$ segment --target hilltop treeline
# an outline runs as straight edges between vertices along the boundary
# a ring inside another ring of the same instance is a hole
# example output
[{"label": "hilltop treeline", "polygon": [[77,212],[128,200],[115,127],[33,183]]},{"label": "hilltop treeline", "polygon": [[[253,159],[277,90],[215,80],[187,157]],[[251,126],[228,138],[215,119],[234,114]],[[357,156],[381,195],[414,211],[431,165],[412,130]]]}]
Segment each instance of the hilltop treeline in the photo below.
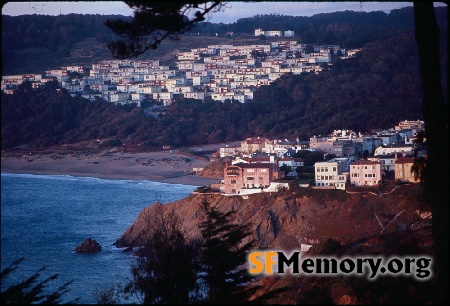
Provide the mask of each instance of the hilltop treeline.
[{"label": "hilltop treeline", "polygon": [[[309,17],[299,17],[275,15],[258,15],[247,18],[242,18],[231,24],[205,22],[199,23],[190,33],[210,36],[221,35],[232,32],[236,35],[254,35],[254,29],[261,28],[267,30],[293,30],[296,34],[295,39],[302,43],[315,44],[337,44],[344,48],[358,48],[369,42],[387,38],[405,31],[410,31],[414,29],[414,19],[412,6],[392,11],[388,14],[381,12],[358,12],[350,11],[320,14]],[[94,39],[105,46],[109,42],[118,38],[109,28],[104,25],[107,20],[116,19],[130,19],[132,18],[119,15],[90,15],[74,14],[55,16],[33,14],[33,15],[12,16],[2,15],[2,64],[3,75],[8,74],[23,60],[19,57],[27,56],[22,53],[18,56],[17,51],[32,48],[44,48],[50,52],[56,57],[63,58],[70,57],[72,48],[75,43],[89,39]],[[438,23],[446,26],[447,12],[445,7],[438,7],[436,11]],[[60,67],[48,67],[56,69]],[[297,4],[293,1],[292,6]]]},{"label": "hilltop treeline", "polygon": [[109,19],[131,19],[131,17],[126,17],[119,15],[92,15],[72,14],[56,16],[33,14],[35,15],[12,16],[2,15],[2,51],[8,50],[43,47],[56,52],[59,47],[70,48],[75,43],[82,40],[90,38],[95,38],[102,42],[107,42],[114,38],[114,33],[103,24]]},{"label": "hilltop treeline", "polygon": [[[259,28],[266,30],[294,31],[300,43],[315,44],[335,44],[345,48],[358,48],[366,43],[381,39],[385,39],[406,31],[414,29],[414,16],[412,6],[400,9],[393,10],[388,14],[380,11],[372,12],[363,12],[349,11],[317,14],[310,17],[292,16],[288,16],[276,14],[258,15],[251,17],[238,19],[235,23],[227,24],[206,22],[198,24],[192,32],[197,32],[206,35],[210,35],[231,32],[238,35],[241,34],[254,35],[254,30]],[[436,8],[436,15],[438,23],[446,27],[447,17],[446,7]],[[292,2],[292,7],[298,3]]]},{"label": "hilltop treeline", "polygon": [[[417,50],[412,32],[367,45],[353,58],[343,60],[336,58],[328,69],[318,74],[285,75],[268,86],[261,87],[255,92],[253,101],[242,104],[236,101],[217,102],[188,99],[179,99],[167,108],[166,114],[159,117],[146,116],[142,108],[116,105],[101,100],[90,102],[79,97],[72,98],[68,93],[58,93],[48,89],[33,91],[22,86],[16,95],[2,95],[2,150],[24,144],[43,147],[56,144],[70,143],[99,138],[117,138],[123,143],[131,143],[158,147],[168,144],[180,146],[238,140],[251,136],[308,138],[313,135],[324,134],[336,129],[353,129],[357,131],[366,131],[371,128],[386,128],[395,126],[401,120],[408,119],[413,120],[422,119],[420,83]],[[447,91],[447,79],[443,79],[444,91]]]},{"label": "hilltop treeline", "polygon": [[[117,38],[113,32],[104,25],[105,21],[111,18],[121,19],[126,17],[118,15],[89,15],[73,14],[56,16],[42,15],[35,15],[12,16],[2,15],[2,75],[15,74],[17,67],[21,67],[23,62],[28,61],[22,57],[26,56],[29,57],[31,62],[42,59],[39,55],[48,51],[50,58],[64,59],[70,57],[72,48],[75,43],[89,39],[94,39],[98,42],[104,44],[106,50],[106,43]],[[39,50],[34,53],[17,53],[21,50]],[[60,67],[49,64],[44,67],[51,69],[59,69]]]},{"label": "hilltop treeline", "polygon": [[[29,73],[42,73],[47,69],[58,69],[62,66],[69,65],[90,65],[94,62],[103,59],[112,59],[111,53],[107,49],[107,43],[118,38],[111,30],[104,25],[105,21],[112,19],[130,19],[131,17],[116,15],[89,15],[73,14],[57,16],[34,15],[10,16],[2,15],[2,75]],[[350,11],[322,14],[318,14],[311,17],[298,17],[274,15],[257,15],[253,17],[239,19],[234,23],[229,24],[205,22],[199,23],[188,35],[202,35],[223,37],[223,43],[239,42],[235,38],[224,34],[231,32],[235,35],[248,35],[252,36],[257,28],[295,31],[295,38],[299,43],[316,44],[336,44],[344,48],[358,48],[369,42],[383,39],[414,30],[413,13],[412,8],[397,9],[388,14],[381,12],[356,12]],[[447,12],[445,7],[437,7],[436,12],[438,23],[446,29]],[[173,50],[161,53],[150,52],[142,57],[148,59],[161,59],[162,54],[166,54]],[[189,44],[188,40],[182,39],[186,44],[185,49],[208,46],[206,41],[202,44]]]},{"label": "hilltop treeline", "polygon": [[[238,33],[254,34],[254,30],[260,28],[266,30],[294,31],[300,43],[317,44],[336,44],[346,48],[357,48],[368,42],[388,37],[397,34],[406,29],[412,29],[414,25],[413,13],[412,8],[406,8],[399,10],[395,10],[388,14],[381,12],[358,12],[350,11],[319,14],[309,17],[302,17],[286,16],[274,14],[266,15],[257,15],[253,17],[242,18],[231,24],[226,25],[222,24],[204,23],[200,24],[193,30],[203,34],[222,33],[224,29],[228,32]],[[295,1],[291,5],[296,6]]]}]

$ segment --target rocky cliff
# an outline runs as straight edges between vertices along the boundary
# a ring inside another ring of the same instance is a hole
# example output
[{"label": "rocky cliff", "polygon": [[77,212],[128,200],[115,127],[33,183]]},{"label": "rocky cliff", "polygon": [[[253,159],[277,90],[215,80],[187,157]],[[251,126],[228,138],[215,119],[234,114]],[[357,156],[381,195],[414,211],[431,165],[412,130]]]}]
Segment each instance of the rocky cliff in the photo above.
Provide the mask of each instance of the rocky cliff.
[{"label": "rocky cliff", "polygon": [[[308,254],[321,254],[327,242],[331,240],[337,243],[331,253],[325,248],[327,254],[402,254],[411,249],[418,254],[431,252],[432,241],[430,225],[431,221],[430,207],[422,200],[420,186],[402,186],[391,193],[381,195],[371,192],[360,192],[352,194],[338,190],[315,190],[308,188],[292,188],[275,193],[264,193],[251,195],[246,198],[239,196],[226,196],[219,194],[193,194],[181,200],[163,205],[152,205],[142,210],[135,221],[115,243],[119,247],[139,246],[143,244],[148,234],[148,225],[156,214],[174,209],[181,220],[183,229],[188,237],[199,237],[198,224],[200,220],[200,202],[205,199],[221,211],[236,211],[234,222],[242,223],[248,222],[252,224],[254,236],[262,247],[286,251],[299,250],[302,244],[313,245]],[[260,281],[264,287],[258,294],[285,286],[289,289],[279,297],[272,299],[273,303],[288,304],[313,302],[317,294],[310,290],[311,286],[324,289],[323,300],[315,300],[319,303],[328,302],[342,304],[361,302],[360,290],[372,290],[374,282],[363,282],[367,288],[354,279],[337,277],[324,279],[310,277],[301,279],[297,277],[266,277]],[[371,294],[369,302],[382,302],[382,295]],[[412,285],[404,290],[415,290]]]},{"label": "rocky cliff", "polygon": [[[195,237],[199,235],[198,226],[200,218],[200,203],[204,198],[222,212],[235,210],[235,222],[241,223],[248,222],[252,224],[254,234],[261,247],[278,248],[287,250],[299,248],[300,244],[312,244],[332,238],[344,244],[349,243],[363,237],[367,237],[377,234],[400,230],[410,226],[414,227],[418,224],[423,224],[423,219],[431,209],[417,195],[420,191],[418,186],[411,187],[405,186],[397,189],[393,194],[380,196],[371,192],[365,192],[350,194],[340,190],[315,190],[308,188],[289,189],[275,193],[264,193],[251,195],[246,198],[239,196],[226,196],[214,193],[208,194],[192,194],[183,199],[162,205],[162,211],[175,210],[182,222],[183,227],[188,237]],[[158,206],[152,205],[143,209],[134,222],[116,242],[117,247],[140,246],[146,239],[147,222],[151,222]]]}]

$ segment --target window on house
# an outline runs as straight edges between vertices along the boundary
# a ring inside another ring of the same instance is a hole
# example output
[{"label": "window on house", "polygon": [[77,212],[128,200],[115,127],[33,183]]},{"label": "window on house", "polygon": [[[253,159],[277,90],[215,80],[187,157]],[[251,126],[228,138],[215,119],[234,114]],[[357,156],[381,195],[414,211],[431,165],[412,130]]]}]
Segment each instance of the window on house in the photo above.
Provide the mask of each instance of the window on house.
[{"label": "window on house", "polygon": [[252,177],[247,177],[247,180],[254,180],[254,178]]},{"label": "window on house", "polygon": [[259,177],[259,179],[260,181],[264,180],[264,177]]},{"label": "window on house", "polygon": [[231,184],[236,184],[236,180],[231,180]]},{"label": "window on house", "polygon": [[333,167],[333,171],[336,171],[336,167]]}]

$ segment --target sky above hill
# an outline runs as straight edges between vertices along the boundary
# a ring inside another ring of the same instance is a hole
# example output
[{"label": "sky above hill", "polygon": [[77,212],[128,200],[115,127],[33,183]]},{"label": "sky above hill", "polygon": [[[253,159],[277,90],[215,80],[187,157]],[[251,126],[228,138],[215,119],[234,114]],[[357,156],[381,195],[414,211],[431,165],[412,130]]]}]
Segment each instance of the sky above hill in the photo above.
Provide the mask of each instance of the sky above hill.
[{"label": "sky above hill", "polygon": [[[295,1],[289,2],[267,1],[256,2],[232,1],[227,3],[226,7],[220,12],[212,13],[208,21],[215,23],[232,23],[238,20],[239,18],[250,17],[260,14],[276,14],[292,16],[310,16],[321,13],[326,13],[349,10],[352,11],[358,11],[362,10],[366,12],[375,11],[381,11],[388,13],[393,9],[397,9],[409,6],[412,6],[412,2],[360,2],[356,1],[342,2],[313,2]],[[2,15],[7,15],[14,16],[31,14],[54,15],[75,13],[80,14],[98,14],[105,15],[116,14],[132,16],[133,10],[128,7],[123,1],[112,1],[108,2],[100,1],[89,1],[41,2],[32,1],[28,2],[8,2],[2,6]],[[441,3],[434,4],[442,6],[447,4]]]}]

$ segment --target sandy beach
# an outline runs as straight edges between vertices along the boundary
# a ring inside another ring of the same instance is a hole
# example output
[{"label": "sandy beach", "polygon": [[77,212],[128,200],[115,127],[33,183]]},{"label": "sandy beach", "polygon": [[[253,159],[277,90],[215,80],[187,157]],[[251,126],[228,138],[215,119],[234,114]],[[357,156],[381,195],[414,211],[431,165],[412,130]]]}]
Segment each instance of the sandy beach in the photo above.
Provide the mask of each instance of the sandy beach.
[{"label": "sandy beach", "polygon": [[220,182],[220,180],[195,175],[192,168],[202,168],[208,165],[207,159],[201,158],[184,154],[175,150],[168,150],[156,152],[143,152],[133,153],[121,152],[116,149],[100,151],[79,150],[75,151],[58,149],[60,150],[47,150],[39,152],[18,151],[12,152],[1,152],[1,172],[52,175],[69,175],[83,177],[92,177],[110,179],[143,180],[148,180],[168,183],[201,186]]}]

